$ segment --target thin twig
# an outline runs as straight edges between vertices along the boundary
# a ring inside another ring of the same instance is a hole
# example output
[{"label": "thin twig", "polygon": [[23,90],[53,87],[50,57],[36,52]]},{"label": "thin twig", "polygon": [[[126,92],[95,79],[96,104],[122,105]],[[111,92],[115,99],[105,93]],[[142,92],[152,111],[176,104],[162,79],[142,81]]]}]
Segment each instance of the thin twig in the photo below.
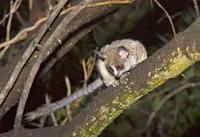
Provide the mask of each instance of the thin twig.
[{"label": "thin twig", "polygon": [[[84,80],[83,88],[87,87],[87,83],[90,77],[94,67],[94,60],[93,56],[91,60],[91,56],[87,61],[87,64],[85,60],[86,59],[81,60],[82,68],[83,68]],[[91,67],[89,68],[87,67],[89,66],[88,61],[89,61],[92,60],[92,62],[90,62],[91,64],[90,63]]]},{"label": "thin twig", "polygon": [[16,11],[16,17],[20,23],[22,27],[25,27],[27,23],[23,17],[21,15],[19,11]]},{"label": "thin twig", "polygon": [[[95,62],[96,58],[94,56],[90,56],[89,59],[88,59],[86,64],[87,68],[87,74],[88,72],[87,76],[88,74],[86,81],[88,81],[90,77],[91,76],[95,66]],[[89,65],[88,66],[88,64],[89,64]]]},{"label": "thin twig", "polygon": [[0,21],[0,25],[2,25],[9,16],[9,13],[5,14],[4,16]]},{"label": "thin twig", "polygon": [[[172,20],[181,15],[182,15],[182,12],[176,12],[175,14],[171,15],[170,16]],[[167,19],[166,15],[162,15],[158,21],[156,22],[161,23],[166,17]]]},{"label": "thin twig", "polygon": [[[9,4],[12,5],[12,8],[10,8],[10,12],[8,14],[4,15],[4,16],[0,21],[0,26],[9,16],[13,16],[13,14],[17,11],[20,6],[22,2],[22,0],[16,0],[14,3],[15,4]],[[9,3],[13,3],[13,1],[13,0],[12,1]]]},{"label": "thin twig", "polygon": [[[13,1],[10,1],[10,7],[9,16],[10,14],[8,21],[6,29],[6,41],[9,41],[10,39],[10,33],[12,24],[13,14],[12,12],[13,8]],[[8,47],[5,47],[0,53],[0,60],[6,51],[7,51]]]},{"label": "thin twig", "polygon": [[176,31],[172,20],[169,14],[165,8],[156,0],[153,0],[163,11],[166,15],[170,23],[172,30],[174,36],[176,36]]},{"label": "thin twig", "polygon": [[[70,107],[70,105],[69,103],[66,107],[67,113],[67,117],[62,121],[60,125],[64,125],[67,121],[67,120],[71,121],[72,119]],[[68,76],[65,76],[65,82],[67,89],[67,96],[70,96],[71,94],[71,86],[70,81]]]},{"label": "thin twig", "polygon": [[193,0],[194,7],[196,12],[197,17],[199,17],[199,13],[200,15],[199,10],[199,9],[198,5],[197,0]]},{"label": "thin twig", "polygon": [[150,0],[150,4],[153,8],[153,0]]},{"label": "thin twig", "polygon": [[84,76],[84,82],[83,87],[86,87],[87,85],[87,81],[88,77],[87,72],[86,64],[84,59],[82,59],[81,62]]},{"label": "thin twig", "polygon": [[46,18],[41,18],[43,19],[38,20],[35,24],[22,30],[14,37],[8,41],[1,43],[0,44],[0,48],[2,48],[10,45],[25,39],[26,38],[28,34],[26,33],[33,31],[35,29],[45,21],[46,21]]},{"label": "thin twig", "polygon": [[146,127],[148,128],[152,122],[158,112],[161,108],[168,100],[176,95],[181,92],[188,88],[200,86],[200,82],[196,83],[189,83],[181,86],[176,89],[169,94],[165,96],[156,108],[151,114],[148,120]]},{"label": "thin twig", "polygon": [[[13,1],[10,1],[10,6],[9,17],[6,29],[6,42],[10,40],[10,33],[12,24],[12,20],[15,13],[18,9],[22,1],[23,0],[16,0],[14,4]],[[8,49],[9,47],[9,46],[7,47],[6,47],[1,51],[0,56],[0,60]]]},{"label": "thin twig", "polygon": [[[65,77],[65,81],[67,88],[67,96],[70,96],[71,94],[71,90],[72,92],[71,88],[71,84],[68,76]],[[69,121],[73,120],[72,119],[70,108],[70,105],[71,104],[67,105],[66,109],[67,107],[67,114],[69,118]]]},{"label": "thin twig", "polygon": [[13,1],[10,2],[10,7],[9,16],[10,14],[8,21],[6,31],[6,40],[7,42],[10,38],[10,32],[12,23],[13,15],[15,13],[12,13],[13,7]]},{"label": "thin twig", "polygon": [[69,117],[65,117],[65,118],[60,124],[61,127],[63,125],[68,121]]},{"label": "thin twig", "polygon": [[[52,113],[51,116],[51,118],[53,122],[54,126],[58,126],[58,123],[55,117],[54,113]],[[51,103],[49,98],[48,94],[45,94],[45,100],[46,104],[50,104]]]}]

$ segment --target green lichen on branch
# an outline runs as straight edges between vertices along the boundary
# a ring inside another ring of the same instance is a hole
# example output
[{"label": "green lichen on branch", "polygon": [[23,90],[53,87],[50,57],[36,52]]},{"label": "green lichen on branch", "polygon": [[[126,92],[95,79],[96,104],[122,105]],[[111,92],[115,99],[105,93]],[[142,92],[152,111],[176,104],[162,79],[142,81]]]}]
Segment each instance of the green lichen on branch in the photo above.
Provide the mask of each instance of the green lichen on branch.
[{"label": "green lichen on branch", "polygon": [[[119,106],[117,107],[121,109],[121,110],[125,109],[130,105],[136,101],[140,98],[154,89],[165,82],[167,80],[171,78],[173,78],[177,76],[187,68],[193,64],[196,60],[197,58],[199,61],[199,53],[187,53],[194,57],[193,55],[195,55],[195,58],[192,59],[187,57],[180,49],[181,48],[176,48],[178,49],[171,53],[171,58],[167,59],[163,59],[162,64],[161,66],[157,67],[155,67],[155,69],[149,72],[148,75],[149,78],[147,82],[147,87],[144,87],[138,90],[130,87],[128,84],[124,90],[124,94],[121,96],[114,99],[112,103]],[[131,82],[130,84],[135,84]]]},{"label": "green lichen on branch", "polygon": [[185,55],[183,53],[180,49],[181,48],[177,48],[177,51],[175,51],[172,53],[172,57],[173,55],[177,55],[169,59],[165,60],[163,60],[163,65],[157,68],[152,72],[148,72],[150,73],[148,75],[150,79],[147,84],[149,85],[149,88],[150,90],[155,88],[156,87],[157,87],[163,83],[167,80],[171,78],[173,78],[177,76],[187,68],[192,65],[195,61],[190,59]]},{"label": "green lichen on branch", "polygon": [[[99,113],[96,115],[95,115],[90,119],[89,120],[81,129],[80,132],[81,137],[89,137],[94,136],[94,137],[100,134],[102,131],[107,125],[109,123],[117,116],[115,115],[119,115],[122,111],[122,110],[114,108],[116,107],[111,107],[104,105],[106,106],[101,106],[100,108],[96,108],[94,109],[99,109]],[[90,122],[90,126],[89,124]],[[101,121],[103,122],[100,122]]]}]

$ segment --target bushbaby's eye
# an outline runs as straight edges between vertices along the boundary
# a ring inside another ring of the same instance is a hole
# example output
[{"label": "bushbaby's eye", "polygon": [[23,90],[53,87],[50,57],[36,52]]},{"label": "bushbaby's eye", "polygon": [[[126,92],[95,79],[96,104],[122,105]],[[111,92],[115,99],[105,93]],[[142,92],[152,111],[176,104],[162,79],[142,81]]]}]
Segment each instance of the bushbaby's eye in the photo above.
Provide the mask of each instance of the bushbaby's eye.
[{"label": "bushbaby's eye", "polygon": [[107,69],[111,74],[114,74],[114,71],[112,67],[110,66],[108,66]]},{"label": "bushbaby's eye", "polygon": [[124,69],[123,65],[116,65],[117,72],[118,71],[120,71]]}]

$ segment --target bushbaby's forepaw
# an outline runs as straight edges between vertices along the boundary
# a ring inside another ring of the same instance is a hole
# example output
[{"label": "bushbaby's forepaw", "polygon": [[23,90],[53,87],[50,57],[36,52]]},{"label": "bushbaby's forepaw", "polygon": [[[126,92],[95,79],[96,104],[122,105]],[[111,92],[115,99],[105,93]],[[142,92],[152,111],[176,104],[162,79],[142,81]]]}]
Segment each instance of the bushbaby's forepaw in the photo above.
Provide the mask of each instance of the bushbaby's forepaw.
[{"label": "bushbaby's forepaw", "polygon": [[127,72],[125,73],[121,76],[119,80],[120,84],[127,84],[128,80],[128,76],[130,73],[131,72]]},{"label": "bushbaby's forepaw", "polygon": [[114,87],[118,86],[120,83],[117,79],[112,85]]},{"label": "bushbaby's forepaw", "polygon": [[[108,78],[110,79],[105,79],[103,80],[106,86],[114,85],[118,84],[116,83],[116,79],[113,77]],[[113,86],[113,87],[114,87],[115,86]]]},{"label": "bushbaby's forepaw", "polygon": [[120,78],[119,82],[121,83],[119,84],[127,84],[128,80],[128,78]]}]

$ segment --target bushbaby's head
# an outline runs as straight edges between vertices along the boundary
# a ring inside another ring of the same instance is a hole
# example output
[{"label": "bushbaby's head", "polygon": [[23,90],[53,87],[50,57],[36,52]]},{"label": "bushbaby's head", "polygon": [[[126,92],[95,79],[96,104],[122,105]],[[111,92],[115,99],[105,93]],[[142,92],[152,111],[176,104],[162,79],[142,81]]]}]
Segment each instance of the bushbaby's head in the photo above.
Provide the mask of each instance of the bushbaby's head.
[{"label": "bushbaby's head", "polygon": [[102,56],[105,63],[107,69],[110,73],[116,77],[120,77],[124,72],[125,67],[124,64],[127,60],[129,57],[129,50],[127,49],[123,46],[118,46],[120,47],[112,48],[111,49],[104,52],[102,52]]}]

